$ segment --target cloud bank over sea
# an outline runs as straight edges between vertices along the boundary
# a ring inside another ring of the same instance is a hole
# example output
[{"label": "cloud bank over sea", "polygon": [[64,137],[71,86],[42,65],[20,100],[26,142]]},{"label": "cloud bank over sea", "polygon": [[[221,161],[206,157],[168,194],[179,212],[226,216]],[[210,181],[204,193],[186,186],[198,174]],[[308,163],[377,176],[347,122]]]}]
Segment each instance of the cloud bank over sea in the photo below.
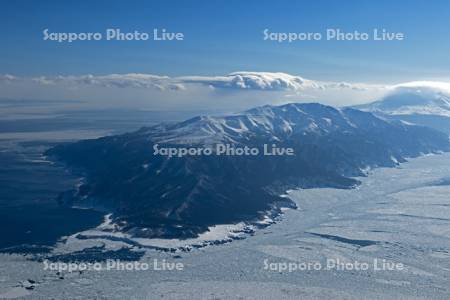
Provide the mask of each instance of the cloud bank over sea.
[{"label": "cloud bank over sea", "polygon": [[28,99],[69,101],[74,100],[82,100],[84,105],[101,107],[105,105],[115,107],[128,107],[161,110],[215,109],[222,110],[234,110],[245,109],[256,105],[273,104],[281,104],[291,102],[319,102],[325,104],[337,106],[344,106],[362,104],[378,100],[393,94],[410,93],[416,93],[438,95],[450,95],[450,83],[446,82],[426,81],[419,81],[396,84],[359,83],[338,81],[324,81],[309,79],[300,76],[279,72],[253,72],[241,71],[218,76],[181,76],[173,77],[161,75],[136,73],[96,75],[70,75],[23,77],[7,74],[0,75],[1,99]]}]

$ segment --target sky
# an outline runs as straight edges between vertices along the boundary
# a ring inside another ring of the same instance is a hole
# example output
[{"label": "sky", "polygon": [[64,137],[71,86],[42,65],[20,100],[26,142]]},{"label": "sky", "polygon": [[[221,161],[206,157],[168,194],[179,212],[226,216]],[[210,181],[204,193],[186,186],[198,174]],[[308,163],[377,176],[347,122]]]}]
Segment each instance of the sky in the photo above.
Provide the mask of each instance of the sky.
[{"label": "sky", "polygon": [[[225,97],[223,101],[239,97],[229,94],[230,86],[245,91],[250,98],[248,90],[271,91],[290,90],[291,94],[271,94],[270,99],[295,97],[304,99],[329,98],[329,94],[314,95],[298,87],[283,75],[268,78],[277,82],[289,81],[285,88],[270,83],[261,88],[261,74],[236,78],[228,75],[236,71],[282,73],[319,82],[320,88],[326,82],[373,85],[370,94],[350,95],[344,92],[329,104],[342,104],[343,97],[351,97],[350,103],[369,101],[379,96],[380,86],[420,80],[445,81],[450,80],[450,2],[442,0],[356,1],[351,0],[331,1],[266,1],[262,0],[198,1],[45,1],[5,0],[0,2],[0,98],[117,98],[135,98],[150,99],[158,105],[156,98],[196,98],[194,91],[200,92],[197,98]],[[154,28],[184,33],[184,41],[79,41],[60,43],[43,39],[43,30],[47,29],[51,32],[103,32],[108,28],[118,28],[123,32],[152,32]],[[405,37],[403,41],[336,41],[332,40],[280,42],[264,39],[263,31],[267,29],[271,32],[324,32],[330,28],[338,28],[343,32],[367,32],[372,34],[373,29],[404,33]],[[111,74],[149,74],[170,79],[142,78],[115,78],[116,82],[111,83]],[[245,83],[240,85],[229,84],[225,92],[211,94],[211,89],[224,89],[223,81],[235,79]],[[80,85],[87,85],[93,89],[80,91]],[[361,85],[348,90],[362,91]],[[167,90],[170,95],[161,94],[161,89]],[[175,99],[173,105],[179,105]]]}]

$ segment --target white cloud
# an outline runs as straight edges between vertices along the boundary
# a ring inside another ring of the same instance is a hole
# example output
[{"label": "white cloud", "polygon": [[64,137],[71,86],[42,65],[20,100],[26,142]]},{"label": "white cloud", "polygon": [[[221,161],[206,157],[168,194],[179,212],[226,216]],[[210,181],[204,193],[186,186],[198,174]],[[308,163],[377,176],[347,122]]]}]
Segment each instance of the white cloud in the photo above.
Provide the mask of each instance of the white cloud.
[{"label": "white cloud", "polygon": [[127,88],[145,88],[161,90],[185,90],[187,85],[198,84],[219,89],[244,90],[281,91],[297,91],[335,89],[344,89],[364,91],[373,88],[383,88],[382,86],[370,85],[357,83],[337,82],[326,82],[306,79],[302,77],[279,72],[235,72],[224,76],[192,76],[172,77],[147,74],[130,73],[130,74],[89,75],[71,76],[60,76],[48,77],[44,76],[32,78],[34,82],[44,85],[54,85],[59,84],[77,86],[97,86]]},{"label": "white cloud", "polygon": [[12,75],[8,74],[5,74],[1,75],[0,73],[0,82],[11,82],[18,79],[18,78]]},{"label": "white cloud", "polygon": [[275,73],[265,72],[235,72],[224,76],[214,76],[210,77],[206,76],[188,76],[175,78],[178,80],[188,83],[198,83],[208,85],[217,88],[222,88],[256,90],[303,90],[307,88],[320,88],[317,82],[288,74],[279,72]]},{"label": "white cloud", "polygon": [[281,104],[291,102],[316,102],[336,106],[342,106],[362,104],[378,100],[394,92],[407,89],[425,91],[429,89],[450,93],[450,83],[434,82],[413,82],[396,85],[387,85],[313,80],[289,74],[277,72],[235,72],[226,75],[218,76],[189,76],[173,77],[139,73],[122,74],[90,75],[46,76],[29,78],[10,75],[0,75],[0,98],[52,99],[57,100],[82,100],[98,107],[109,105],[122,106],[131,106],[146,109],[223,109],[235,111],[265,104]]},{"label": "white cloud", "polygon": [[170,77],[146,74],[129,73],[131,74],[113,74],[97,76],[92,75],[68,76],[45,77],[45,76],[34,78],[31,80],[44,85],[53,85],[57,84],[72,85],[87,85],[109,87],[113,87],[126,88],[130,87],[135,88],[155,88],[163,91],[167,87],[171,88]]},{"label": "white cloud", "polygon": [[442,95],[450,96],[450,82],[424,81],[412,81],[414,82],[409,82],[395,85],[391,87],[391,93],[395,93],[410,92],[420,94],[432,94],[437,96]]}]

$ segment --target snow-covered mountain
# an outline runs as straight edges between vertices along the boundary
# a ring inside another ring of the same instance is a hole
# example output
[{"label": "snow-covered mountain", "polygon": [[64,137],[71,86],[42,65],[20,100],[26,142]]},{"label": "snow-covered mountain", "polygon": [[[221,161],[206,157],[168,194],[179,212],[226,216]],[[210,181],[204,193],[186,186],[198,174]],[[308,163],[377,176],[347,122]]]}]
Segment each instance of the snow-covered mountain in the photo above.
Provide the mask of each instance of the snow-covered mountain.
[{"label": "snow-covered mountain", "polygon": [[[114,221],[124,230],[139,236],[154,237],[190,237],[204,231],[212,225],[259,219],[269,212],[278,213],[281,206],[293,206],[293,202],[279,195],[289,188],[322,186],[348,188],[358,183],[353,177],[364,175],[363,169],[380,166],[393,166],[409,157],[413,157],[425,153],[450,150],[448,136],[432,129],[379,118],[370,113],[349,108],[341,109],[313,103],[258,107],[239,114],[219,117],[196,117],[183,122],[143,128],[135,132],[56,146],[45,153],[63,161],[73,168],[83,171],[87,180],[76,189],[63,193],[58,200],[63,204],[94,207],[113,212]],[[153,154],[153,147],[156,143],[161,147],[204,147],[220,144],[230,144],[237,147],[260,147],[264,144],[275,144],[279,147],[294,149],[295,156],[283,156],[196,156],[170,157]]]},{"label": "snow-covered mountain", "polygon": [[160,125],[142,129],[141,133],[150,136],[154,142],[167,144],[192,145],[200,144],[204,145],[218,143],[245,143],[255,137],[262,138],[269,142],[278,142],[288,139],[292,136],[313,134],[318,135],[330,134],[335,131],[352,130],[357,126],[348,119],[349,109],[342,111],[331,107],[318,104],[292,104],[280,106],[268,106],[258,107],[238,114],[226,116],[199,116],[180,123],[169,125]]},{"label": "snow-covered mountain", "polygon": [[432,127],[438,130],[445,132],[450,133],[450,85],[445,83],[427,82],[414,82],[406,84],[400,85],[394,88],[392,92],[379,101],[363,105],[356,106],[355,108],[392,118],[398,119],[413,123]]}]

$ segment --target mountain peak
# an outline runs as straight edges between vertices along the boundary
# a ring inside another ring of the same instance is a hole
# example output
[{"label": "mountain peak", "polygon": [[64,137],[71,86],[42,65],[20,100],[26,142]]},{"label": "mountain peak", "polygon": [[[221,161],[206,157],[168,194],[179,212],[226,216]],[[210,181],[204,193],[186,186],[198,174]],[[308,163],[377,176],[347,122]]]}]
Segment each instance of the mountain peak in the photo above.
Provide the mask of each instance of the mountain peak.
[{"label": "mountain peak", "polygon": [[159,143],[176,144],[211,144],[223,142],[232,143],[239,143],[255,136],[261,136],[269,140],[276,141],[284,140],[293,135],[306,135],[312,132],[323,134],[340,129],[349,130],[355,126],[346,115],[347,111],[316,103],[291,103],[279,106],[266,105],[235,114],[223,116],[200,116],[172,125],[166,126],[162,132],[159,126],[147,132],[152,140]]},{"label": "mountain peak", "polygon": [[433,115],[450,117],[450,91],[446,84],[432,84],[425,82],[417,82],[398,86],[388,95],[379,101],[363,105],[356,106],[356,108],[368,111],[381,113],[391,115]]}]

